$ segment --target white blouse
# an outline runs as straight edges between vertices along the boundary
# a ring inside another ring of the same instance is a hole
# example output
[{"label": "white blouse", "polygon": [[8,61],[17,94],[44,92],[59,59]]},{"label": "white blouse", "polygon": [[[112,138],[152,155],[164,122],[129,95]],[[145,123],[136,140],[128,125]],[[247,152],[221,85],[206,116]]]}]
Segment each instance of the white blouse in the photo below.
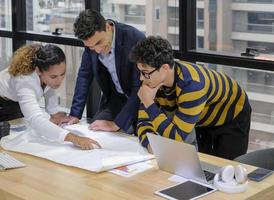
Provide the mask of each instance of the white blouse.
[{"label": "white blouse", "polygon": [[48,86],[43,90],[40,83],[40,79],[38,75],[35,71],[28,75],[22,75],[14,77],[9,74],[8,69],[6,69],[0,72],[0,96],[5,97],[11,100],[18,102],[25,119],[29,124],[32,129],[37,133],[52,141],[63,142],[65,137],[70,131],[65,130],[51,122],[44,115],[39,105],[39,101],[44,95],[45,101],[45,109],[48,114],[54,114],[58,112],[58,99],[56,95],[54,90]]}]

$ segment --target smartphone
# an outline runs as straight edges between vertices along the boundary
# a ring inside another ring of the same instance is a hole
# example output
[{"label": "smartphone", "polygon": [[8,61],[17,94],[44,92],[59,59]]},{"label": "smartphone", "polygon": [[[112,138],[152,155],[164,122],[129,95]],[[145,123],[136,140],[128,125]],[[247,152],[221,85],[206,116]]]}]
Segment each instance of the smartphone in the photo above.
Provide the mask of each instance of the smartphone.
[{"label": "smartphone", "polygon": [[259,182],[260,181],[261,181],[267,177],[273,174],[273,171],[271,170],[266,169],[262,168],[257,168],[257,169],[248,174],[248,178],[251,180]]}]

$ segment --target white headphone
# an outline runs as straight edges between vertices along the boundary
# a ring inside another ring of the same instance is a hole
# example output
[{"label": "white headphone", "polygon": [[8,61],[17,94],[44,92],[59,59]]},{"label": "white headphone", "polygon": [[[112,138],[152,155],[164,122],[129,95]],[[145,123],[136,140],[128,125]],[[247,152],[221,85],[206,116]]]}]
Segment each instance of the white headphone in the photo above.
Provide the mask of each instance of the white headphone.
[{"label": "white headphone", "polygon": [[247,171],[242,165],[238,165],[234,168],[232,165],[228,165],[224,167],[223,167],[220,172],[215,175],[214,180],[214,185],[218,190],[229,193],[237,193],[244,192],[247,188],[248,184],[247,175]]}]

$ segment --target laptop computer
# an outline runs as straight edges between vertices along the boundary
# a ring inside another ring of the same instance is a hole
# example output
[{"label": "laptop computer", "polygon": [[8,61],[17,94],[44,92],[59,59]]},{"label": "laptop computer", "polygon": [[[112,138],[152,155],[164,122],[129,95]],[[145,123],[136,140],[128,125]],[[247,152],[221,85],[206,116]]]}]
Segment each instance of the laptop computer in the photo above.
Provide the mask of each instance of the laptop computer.
[{"label": "laptop computer", "polygon": [[153,152],[155,156],[157,162],[160,169],[169,172],[186,178],[191,179],[204,183],[211,184],[215,174],[220,171],[220,167],[209,164],[210,163],[200,162],[195,146],[182,142],[177,141],[157,135],[148,132],[147,136]]}]

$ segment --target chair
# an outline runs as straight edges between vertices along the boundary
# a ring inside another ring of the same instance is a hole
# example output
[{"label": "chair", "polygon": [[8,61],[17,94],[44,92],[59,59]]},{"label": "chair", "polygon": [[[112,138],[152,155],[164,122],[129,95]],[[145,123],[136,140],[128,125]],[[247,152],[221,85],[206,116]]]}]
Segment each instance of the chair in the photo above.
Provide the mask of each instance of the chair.
[{"label": "chair", "polygon": [[264,149],[251,152],[240,156],[234,159],[235,161],[259,167],[267,169],[274,170],[274,148],[270,148],[268,149]]}]

